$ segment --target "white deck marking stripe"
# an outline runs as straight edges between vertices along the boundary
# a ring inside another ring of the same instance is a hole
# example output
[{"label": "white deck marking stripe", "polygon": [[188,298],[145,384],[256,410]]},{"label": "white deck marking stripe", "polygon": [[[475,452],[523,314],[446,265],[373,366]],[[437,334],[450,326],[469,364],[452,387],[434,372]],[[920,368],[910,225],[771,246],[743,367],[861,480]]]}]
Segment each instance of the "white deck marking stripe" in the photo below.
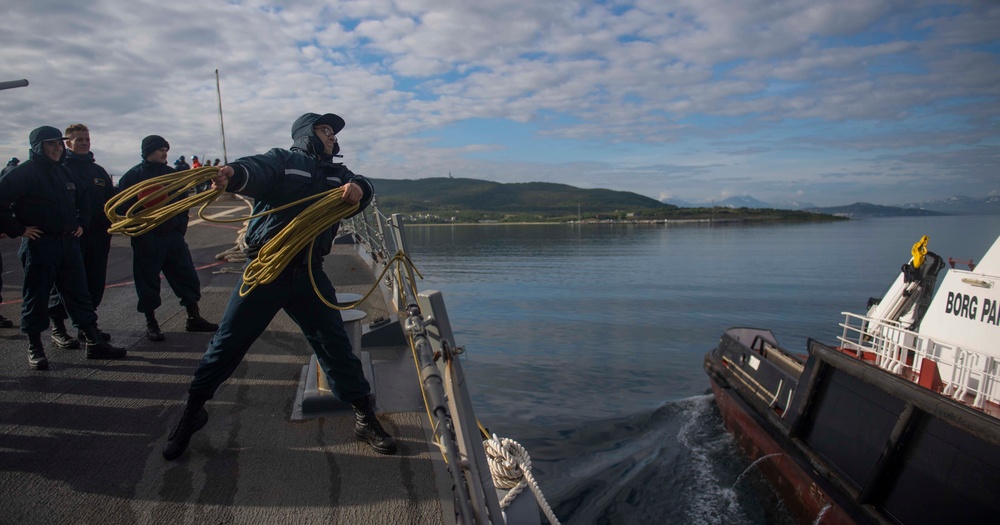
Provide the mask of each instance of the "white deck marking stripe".
[{"label": "white deck marking stripe", "polygon": [[[246,205],[241,203],[240,205],[229,208],[224,211],[217,213],[209,215],[208,218],[212,219],[226,216],[231,215],[247,207]],[[200,218],[189,221],[189,226],[195,225],[206,221]]]}]

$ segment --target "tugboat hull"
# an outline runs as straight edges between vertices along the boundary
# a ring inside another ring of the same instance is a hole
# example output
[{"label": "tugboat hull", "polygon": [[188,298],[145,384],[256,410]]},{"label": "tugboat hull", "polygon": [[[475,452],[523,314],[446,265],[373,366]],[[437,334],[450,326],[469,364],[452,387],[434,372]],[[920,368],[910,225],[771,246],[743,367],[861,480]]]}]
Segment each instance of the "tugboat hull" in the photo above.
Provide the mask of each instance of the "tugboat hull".
[{"label": "tugboat hull", "polygon": [[1000,421],[820,343],[810,340],[808,360],[804,362],[778,347],[769,331],[738,328],[727,330],[718,347],[706,355],[705,367],[726,425],[747,457],[753,460],[793,513],[804,523],[996,523],[1000,512],[1000,498],[995,497],[1000,484]]},{"label": "tugboat hull", "polygon": [[755,468],[764,476],[782,500],[785,506],[801,523],[820,523],[829,525],[854,523],[839,506],[833,504],[830,496],[813,481],[813,476],[807,473],[789,453],[790,445],[781,442],[781,438],[772,436],[735,392],[713,380],[711,386],[726,428],[734,437],[742,454],[756,464]]}]

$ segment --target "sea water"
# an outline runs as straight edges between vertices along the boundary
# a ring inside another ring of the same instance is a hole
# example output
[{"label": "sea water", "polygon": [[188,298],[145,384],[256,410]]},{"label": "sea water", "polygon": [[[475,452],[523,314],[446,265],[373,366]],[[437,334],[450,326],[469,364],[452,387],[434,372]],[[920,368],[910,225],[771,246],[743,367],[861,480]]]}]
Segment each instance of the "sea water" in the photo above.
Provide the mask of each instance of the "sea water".
[{"label": "sea water", "polygon": [[463,361],[478,418],[495,434],[516,440],[527,449],[542,490],[560,520],[565,524],[740,523],[790,523],[782,505],[747,459],[740,456],[717,411],[701,362],[727,327],[744,326],[772,329],[783,347],[805,353],[807,338],[835,344],[843,311],[864,312],[867,299],[882,295],[909,259],[912,245],[928,234],[930,250],[945,258],[979,260],[1000,233],[1000,216],[953,216],[925,218],[885,218],[813,224],[541,225],[408,226],[411,259],[427,279],[418,282],[418,289],[442,291],[457,343],[467,350]]}]

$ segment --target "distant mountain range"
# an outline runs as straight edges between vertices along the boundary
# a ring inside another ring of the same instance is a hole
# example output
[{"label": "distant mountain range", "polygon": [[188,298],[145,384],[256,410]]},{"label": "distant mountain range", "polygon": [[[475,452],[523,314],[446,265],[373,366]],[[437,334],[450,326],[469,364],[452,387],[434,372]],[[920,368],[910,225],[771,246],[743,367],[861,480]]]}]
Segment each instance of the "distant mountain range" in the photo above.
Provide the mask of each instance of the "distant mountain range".
[{"label": "distant mountain range", "polygon": [[930,215],[993,215],[1000,214],[1000,196],[977,198],[962,196],[955,196],[943,199],[901,204],[894,206],[883,206],[860,202],[849,205],[830,207],[818,207],[811,203],[785,202],[768,203],[755,199],[747,194],[709,203],[693,203],[675,199],[665,199],[663,202],[682,207],[699,207],[716,206],[736,208],[766,208],[798,210],[858,217]]},{"label": "distant mountain range", "polygon": [[936,211],[948,214],[961,215],[991,215],[1000,214],[1000,194],[982,198],[975,198],[964,196],[954,196],[944,199],[934,200],[916,203],[911,203],[900,205],[901,208],[924,209]]},{"label": "distant mountain range", "polygon": [[856,218],[867,217],[913,216],[932,216],[947,215],[947,214],[930,210],[915,208],[908,208],[885,206],[859,202],[850,205],[834,207],[820,207],[810,208],[803,210],[812,212]]},{"label": "distant mountain range", "polygon": [[748,195],[730,197],[724,200],[704,202],[692,202],[671,198],[662,200],[662,202],[675,205],[679,207],[691,208],[706,207],[751,208],[754,209],[775,209],[804,210],[817,207],[812,203],[791,201],[769,202],[760,201]]}]

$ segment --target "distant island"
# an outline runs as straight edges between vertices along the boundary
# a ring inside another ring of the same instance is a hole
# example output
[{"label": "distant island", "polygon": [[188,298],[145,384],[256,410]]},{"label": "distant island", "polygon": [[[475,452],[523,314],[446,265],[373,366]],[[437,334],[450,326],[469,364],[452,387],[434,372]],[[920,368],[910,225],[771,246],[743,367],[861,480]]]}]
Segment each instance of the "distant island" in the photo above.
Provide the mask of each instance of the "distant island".
[{"label": "distant island", "polygon": [[[819,207],[809,202],[787,201],[769,203],[761,201],[749,195],[740,195],[713,202],[713,206],[740,208],[768,208],[801,210],[842,215],[857,218],[899,216],[923,216],[939,214],[952,215],[1000,215],[1000,195],[991,195],[983,197],[972,197],[957,195],[943,198],[885,206],[861,202],[842,206],[828,207]],[[683,207],[696,207],[700,205],[673,198],[667,198],[662,202]]]},{"label": "distant island", "polygon": [[908,216],[941,216],[949,214],[926,209],[894,207],[877,205],[860,202],[851,205],[834,207],[817,207],[804,209],[806,211],[829,214],[851,218],[854,217],[885,217]]},{"label": "distant island", "polygon": [[758,208],[704,207],[682,208],[631,192],[602,189],[583,189],[564,184],[537,182],[523,183],[501,183],[476,179],[441,177],[415,180],[371,179],[377,190],[378,207],[385,214],[402,213],[409,223],[440,224],[553,222],[614,223],[653,223],[679,221],[730,222],[812,222],[842,220],[846,218],[820,212]]}]

